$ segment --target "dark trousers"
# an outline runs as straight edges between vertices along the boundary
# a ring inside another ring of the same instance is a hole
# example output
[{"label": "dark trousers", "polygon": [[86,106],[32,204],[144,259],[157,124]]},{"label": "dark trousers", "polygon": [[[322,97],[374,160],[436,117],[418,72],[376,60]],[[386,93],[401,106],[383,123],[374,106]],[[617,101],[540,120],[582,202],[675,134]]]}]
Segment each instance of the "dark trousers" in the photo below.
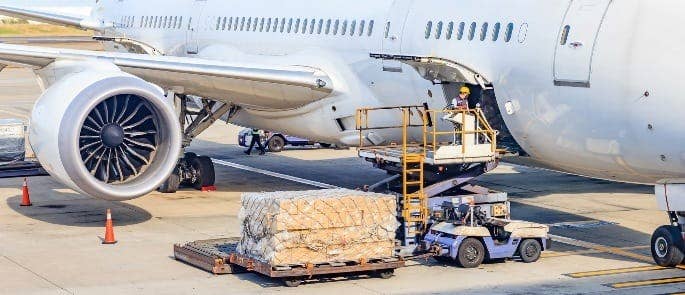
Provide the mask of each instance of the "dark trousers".
[{"label": "dark trousers", "polygon": [[260,151],[260,153],[265,153],[265,150],[261,143],[259,135],[253,135],[252,138],[250,145],[247,151],[248,154],[250,154],[256,142]]}]

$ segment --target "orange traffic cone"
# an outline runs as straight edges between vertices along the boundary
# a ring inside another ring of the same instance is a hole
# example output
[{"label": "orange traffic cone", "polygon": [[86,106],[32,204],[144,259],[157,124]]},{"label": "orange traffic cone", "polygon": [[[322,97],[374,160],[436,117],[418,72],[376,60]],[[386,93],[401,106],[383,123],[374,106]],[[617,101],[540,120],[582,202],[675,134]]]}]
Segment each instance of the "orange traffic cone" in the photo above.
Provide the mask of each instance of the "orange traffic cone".
[{"label": "orange traffic cone", "polygon": [[114,236],[113,225],[111,213],[111,209],[107,209],[106,228],[105,237],[102,243],[103,244],[113,244],[117,243]]},{"label": "orange traffic cone", "polygon": [[27,178],[25,178],[22,187],[22,200],[20,206],[32,206],[32,204],[30,200],[29,191],[27,183]]}]

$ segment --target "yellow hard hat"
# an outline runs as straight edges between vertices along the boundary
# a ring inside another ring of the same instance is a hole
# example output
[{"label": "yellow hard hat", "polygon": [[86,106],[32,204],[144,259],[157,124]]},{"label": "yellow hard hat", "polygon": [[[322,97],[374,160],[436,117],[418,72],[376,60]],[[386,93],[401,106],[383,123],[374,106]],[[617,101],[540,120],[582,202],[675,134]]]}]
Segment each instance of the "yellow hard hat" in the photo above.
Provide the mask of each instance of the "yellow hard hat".
[{"label": "yellow hard hat", "polygon": [[460,88],[460,93],[465,93],[470,95],[471,93],[469,88],[465,86],[464,86]]}]

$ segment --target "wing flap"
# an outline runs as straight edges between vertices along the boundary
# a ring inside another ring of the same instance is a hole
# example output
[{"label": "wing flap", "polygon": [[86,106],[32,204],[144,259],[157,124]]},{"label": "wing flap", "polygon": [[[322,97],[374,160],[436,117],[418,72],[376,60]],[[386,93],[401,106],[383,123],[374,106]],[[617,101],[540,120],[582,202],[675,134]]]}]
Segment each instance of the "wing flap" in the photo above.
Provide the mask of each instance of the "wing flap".
[{"label": "wing flap", "polygon": [[75,16],[64,15],[36,10],[32,10],[9,6],[4,5],[0,5],[0,14],[2,15],[52,24],[70,26],[85,29],[102,30],[105,26],[105,24],[89,20],[88,17],[84,16],[79,17]]}]

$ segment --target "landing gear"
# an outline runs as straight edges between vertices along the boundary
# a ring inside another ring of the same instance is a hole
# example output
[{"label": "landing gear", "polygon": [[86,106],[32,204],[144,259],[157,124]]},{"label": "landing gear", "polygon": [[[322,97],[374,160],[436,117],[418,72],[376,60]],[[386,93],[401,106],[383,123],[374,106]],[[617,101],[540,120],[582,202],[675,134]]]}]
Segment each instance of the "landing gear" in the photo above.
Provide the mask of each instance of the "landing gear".
[{"label": "landing gear", "polygon": [[682,263],[685,257],[683,240],[679,226],[663,225],[655,230],[651,238],[651,251],[653,259],[659,266],[668,267],[673,267]]},{"label": "landing gear", "polygon": [[[189,146],[192,140],[208,128],[215,122],[221,118],[227,120],[237,113],[239,108],[234,105],[211,100],[191,97],[179,94],[169,93],[175,97],[175,104],[178,111],[180,125],[183,127],[183,149]],[[180,160],[173,174],[162,184],[158,190],[163,193],[174,193],[182,186],[192,187],[199,190],[204,188],[213,186],[215,182],[215,172],[213,162],[209,157],[201,156],[191,152],[186,152]]]}]

